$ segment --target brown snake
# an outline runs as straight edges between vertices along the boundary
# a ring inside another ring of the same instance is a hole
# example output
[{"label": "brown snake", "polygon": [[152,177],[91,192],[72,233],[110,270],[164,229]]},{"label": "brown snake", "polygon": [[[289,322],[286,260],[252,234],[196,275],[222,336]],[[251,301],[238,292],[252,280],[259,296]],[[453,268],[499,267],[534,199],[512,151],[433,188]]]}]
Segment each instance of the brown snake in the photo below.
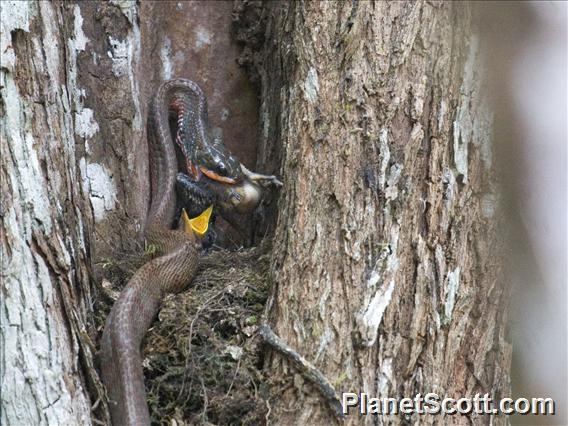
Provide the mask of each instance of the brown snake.
[{"label": "brown snake", "polygon": [[[150,418],[146,398],[140,348],[142,340],[155,316],[165,295],[182,291],[193,280],[198,264],[198,249],[200,242],[198,238],[181,230],[172,229],[176,207],[176,178],[178,171],[176,151],[168,123],[168,110],[179,91],[192,89],[191,84],[198,88],[197,95],[204,98],[199,88],[192,81],[179,79],[162,84],[151,104],[148,127],[149,153],[151,173],[151,201],[145,233],[146,242],[155,246],[162,255],[144,264],[131,278],[115,303],[107,319],[101,342],[101,366],[102,378],[108,392],[113,425],[150,425]],[[194,119],[199,120],[199,115],[191,111]],[[223,185],[212,186],[223,192]]]}]

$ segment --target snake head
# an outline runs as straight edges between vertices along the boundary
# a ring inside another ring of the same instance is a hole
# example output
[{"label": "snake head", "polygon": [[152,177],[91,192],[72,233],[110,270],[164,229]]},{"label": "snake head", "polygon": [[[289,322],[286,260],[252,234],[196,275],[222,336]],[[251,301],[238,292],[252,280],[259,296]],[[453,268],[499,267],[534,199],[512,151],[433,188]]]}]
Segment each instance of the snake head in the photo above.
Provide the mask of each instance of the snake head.
[{"label": "snake head", "polygon": [[218,147],[211,146],[204,155],[200,155],[197,160],[199,165],[200,171],[211,180],[227,184],[236,184],[243,180],[243,174],[241,168],[241,164],[237,157],[232,154],[225,149],[223,153]]}]

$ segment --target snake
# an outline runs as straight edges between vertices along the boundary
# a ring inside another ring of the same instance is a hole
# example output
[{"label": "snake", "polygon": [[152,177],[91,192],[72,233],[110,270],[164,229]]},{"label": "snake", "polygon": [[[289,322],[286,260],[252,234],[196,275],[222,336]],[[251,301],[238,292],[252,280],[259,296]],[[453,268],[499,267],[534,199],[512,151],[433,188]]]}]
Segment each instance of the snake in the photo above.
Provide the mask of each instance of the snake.
[{"label": "snake", "polygon": [[[150,425],[150,416],[145,392],[141,350],[142,340],[156,315],[163,299],[167,294],[182,292],[191,282],[198,268],[201,243],[199,236],[176,226],[176,209],[180,203],[189,203],[201,209],[205,204],[214,202],[226,210],[248,211],[257,204],[260,192],[260,182],[280,183],[276,178],[251,172],[217,139],[212,138],[208,118],[206,98],[197,84],[190,80],[174,79],[161,84],[151,102],[148,117],[148,135],[151,199],[144,234],[146,243],[153,245],[159,255],[146,263],[136,271],[119,295],[107,318],[101,340],[101,378],[106,387],[112,423],[116,425]],[[168,121],[172,113],[177,121],[177,131],[174,137]]]}]

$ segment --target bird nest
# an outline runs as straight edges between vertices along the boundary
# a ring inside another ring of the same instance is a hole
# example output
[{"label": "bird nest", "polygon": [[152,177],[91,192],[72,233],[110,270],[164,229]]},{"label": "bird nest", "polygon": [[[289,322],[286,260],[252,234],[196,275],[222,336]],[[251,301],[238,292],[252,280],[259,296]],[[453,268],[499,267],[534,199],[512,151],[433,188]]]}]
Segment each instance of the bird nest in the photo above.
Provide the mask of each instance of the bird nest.
[{"label": "bird nest", "polygon": [[[143,344],[144,372],[148,402],[153,425],[219,424],[264,424],[268,405],[267,381],[262,372],[261,342],[256,332],[262,316],[269,288],[269,249],[265,243],[258,247],[236,251],[215,251],[203,256],[199,272],[187,291],[166,297],[156,320],[148,332]],[[107,262],[102,264],[105,277],[96,323],[101,334],[105,319],[120,290],[135,270],[149,258],[148,253],[144,258],[122,257],[121,263]]]}]

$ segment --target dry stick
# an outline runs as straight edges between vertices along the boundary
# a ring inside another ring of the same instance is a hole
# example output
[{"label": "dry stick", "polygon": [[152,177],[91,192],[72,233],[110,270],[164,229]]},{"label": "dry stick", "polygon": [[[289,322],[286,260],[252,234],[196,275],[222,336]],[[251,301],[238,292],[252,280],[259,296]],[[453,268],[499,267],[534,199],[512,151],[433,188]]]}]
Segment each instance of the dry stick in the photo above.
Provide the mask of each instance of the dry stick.
[{"label": "dry stick", "polygon": [[293,364],[300,372],[300,373],[314,385],[325,399],[331,409],[337,418],[344,419],[343,408],[334,388],[327,378],[311,363],[295,351],[273,332],[268,325],[264,324],[259,327],[260,334],[266,343],[291,360]]},{"label": "dry stick", "polygon": [[[194,324],[202,311],[213,299],[217,298],[225,292],[226,288],[225,286],[223,289],[216,293],[204,302],[198,309],[195,315],[190,324],[189,336],[188,341],[188,352],[186,358],[185,372],[181,388],[178,394],[178,398],[180,398],[183,392],[185,385],[187,376],[187,372],[189,369],[189,358],[192,354],[192,348],[191,343],[193,336],[193,332]],[[188,398],[190,396],[188,393]]]},{"label": "dry stick", "polygon": [[237,364],[233,378],[225,397],[227,397],[229,396],[235,381],[240,367],[241,362],[241,358],[239,358],[237,362]]}]

